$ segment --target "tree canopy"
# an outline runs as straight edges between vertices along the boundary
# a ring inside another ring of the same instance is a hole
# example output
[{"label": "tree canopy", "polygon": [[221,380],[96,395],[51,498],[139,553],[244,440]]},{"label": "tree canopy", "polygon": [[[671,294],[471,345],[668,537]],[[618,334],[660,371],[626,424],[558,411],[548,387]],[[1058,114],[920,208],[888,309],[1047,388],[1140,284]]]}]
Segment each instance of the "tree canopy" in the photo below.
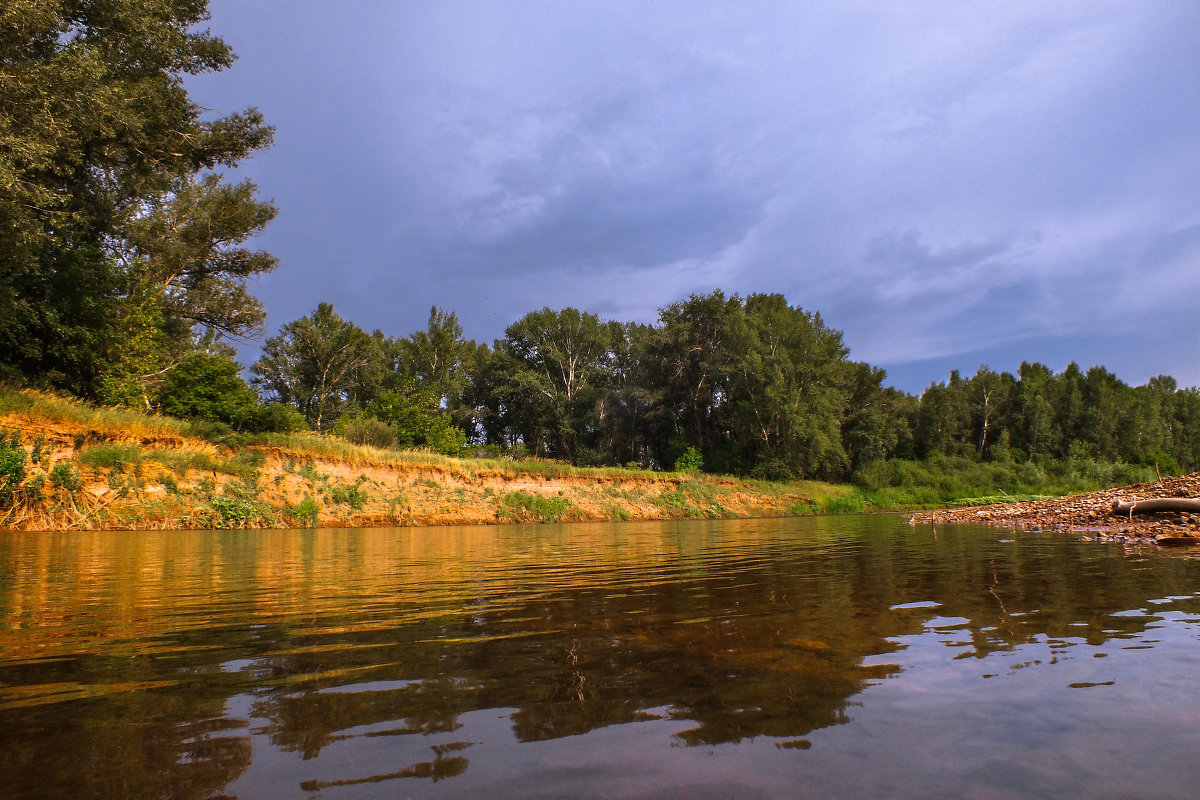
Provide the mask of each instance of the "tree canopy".
[{"label": "tree canopy", "polygon": [[189,352],[193,335],[206,329],[239,336],[252,332],[263,322],[262,306],[246,291],[245,279],[275,267],[273,257],[243,247],[276,213],[270,204],[257,200],[252,183],[226,184],[219,173],[270,143],[273,132],[255,108],[210,120],[186,92],[183,76],[227,68],[235,59],[228,45],[200,26],[208,17],[206,0],[11,0],[0,8],[0,288],[0,373],[113,401],[131,402],[140,396],[147,404],[156,380]]}]

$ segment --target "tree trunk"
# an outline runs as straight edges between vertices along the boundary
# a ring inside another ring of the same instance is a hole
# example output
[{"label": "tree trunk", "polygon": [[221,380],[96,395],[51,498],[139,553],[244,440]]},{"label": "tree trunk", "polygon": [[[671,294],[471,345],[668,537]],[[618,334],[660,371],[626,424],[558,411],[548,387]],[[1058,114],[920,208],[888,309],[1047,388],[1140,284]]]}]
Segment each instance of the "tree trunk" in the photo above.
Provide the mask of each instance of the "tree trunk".
[{"label": "tree trunk", "polygon": [[1164,512],[1191,512],[1200,513],[1200,499],[1194,498],[1158,498],[1145,500],[1127,501],[1113,501],[1111,514],[1148,514]]}]

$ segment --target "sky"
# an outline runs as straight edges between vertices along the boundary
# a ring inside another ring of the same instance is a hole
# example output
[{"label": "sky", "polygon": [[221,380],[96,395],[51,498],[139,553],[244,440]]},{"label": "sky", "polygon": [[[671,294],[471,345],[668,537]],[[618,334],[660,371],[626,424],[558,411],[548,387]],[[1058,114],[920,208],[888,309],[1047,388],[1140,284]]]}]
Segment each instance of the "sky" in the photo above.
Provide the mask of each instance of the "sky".
[{"label": "sky", "polygon": [[[255,244],[280,258],[279,269],[251,284],[269,313],[266,336],[325,302],[363,328],[401,337],[425,327],[431,305],[457,312],[467,336],[489,344],[528,311],[573,306],[612,320],[654,323],[659,308],[695,293],[779,293],[843,333],[852,358],[886,368],[889,384],[916,394],[954,369],[972,375],[979,366],[1014,372],[1022,361],[1105,366],[1131,385],[1168,373],[1183,386],[1200,385],[1200,7],[1194,0],[1019,2],[771,2],[508,0],[210,0],[211,26],[240,56],[232,69],[187,80],[193,99],[217,116],[256,105],[276,128],[275,146],[240,167],[280,214]],[[244,362],[255,359],[260,341],[240,348]]]}]

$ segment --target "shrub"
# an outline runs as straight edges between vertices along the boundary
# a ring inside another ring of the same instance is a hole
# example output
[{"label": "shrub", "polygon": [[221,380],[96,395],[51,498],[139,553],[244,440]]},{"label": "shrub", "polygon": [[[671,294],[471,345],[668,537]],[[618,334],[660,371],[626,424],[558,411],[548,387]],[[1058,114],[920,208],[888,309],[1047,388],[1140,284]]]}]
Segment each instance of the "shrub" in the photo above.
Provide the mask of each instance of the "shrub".
[{"label": "shrub", "polygon": [[315,527],[319,519],[319,507],[315,500],[307,495],[303,500],[289,511],[289,513],[293,520],[302,522],[309,527]]},{"label": "shrub", "polygon": [[239,428],[252,417],[258,404],[257,395],[240,376],[240,366],[230,358],[204,353],[193,353],[183,358],[178,365],[165,374],[157,394],[158,405],[163,413],[180,418],[197,418],[221,422]]},{"label": "shrub", "polygon": [[221,495],[209,497],[210,511],[204,518],[206,523],[214,528],[243,528],[255,526],[269,526],[274,524],[276,520],[274,512],[269,506],[258,499],[259,488],[253,480],[245,480],[240,482],[232,482],[226,485]]},{"label": "shrub", "polygon": [[10,434],[3,429],[0,429],[0,508],[10,506],[13,502],[16,491],[25,479],[27,454],[21,443],[20,433],[15,431]]},{"label": "shrub", "polygon": [[341,437],[354,444],[371,446],[383,449],[389,449],[395,447],[397,440],[397,435],[393,427],[379,420],[366,417],[346,417],[344,422],[339,421],[338,432]]},{"label": "shrub", "polygon": [[253,433],[290,433],[309,430],[308,424],[303,414],[291,405],[275,403],[261,405],[256,407],[251,415],[243,423],[243,428],[247,431]]},{"label": "shrub", "polygon": [[697,472],[702,469],[704,460],[701,452],[694,447],[688,447],[686,451],[676,459],[674,466],[675,471],[680,472]]},{"label": "shrub", "polygon": [[330,487],[327,491],[331,502],[336,504],[347,505],[354,511],[361,511],[370,497],[368,493],[361,489],[362,478],[356,484],[346,487]]},{"label": "shrub", "polygon": [[55,465],[49,474],[50,484],[56,489],[62,489],[73,496],[82,486],[82,480],[77,470],[68,462],[62,461]]},{"label": "shrub", "polygon": [[30,461],[34,464],[38,464],[48,455],[49,451],[46,438],[44,434],[39,434],[35,439],[30,452]]}]

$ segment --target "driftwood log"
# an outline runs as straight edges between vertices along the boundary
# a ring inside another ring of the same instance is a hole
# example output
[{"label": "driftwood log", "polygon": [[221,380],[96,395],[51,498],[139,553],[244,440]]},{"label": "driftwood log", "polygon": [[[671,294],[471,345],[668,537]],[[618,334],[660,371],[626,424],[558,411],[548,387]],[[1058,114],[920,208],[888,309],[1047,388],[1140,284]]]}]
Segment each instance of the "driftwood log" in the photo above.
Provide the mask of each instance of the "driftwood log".
[{"label": "driftwood log", "polygon": [[1131,515],[1136,514],[1148,514],[1166,512],[1187,512],[1200,513],[1200,498],[1156,498],[1152,499],[1129,501],[1113,501],[1111,514]]}]

